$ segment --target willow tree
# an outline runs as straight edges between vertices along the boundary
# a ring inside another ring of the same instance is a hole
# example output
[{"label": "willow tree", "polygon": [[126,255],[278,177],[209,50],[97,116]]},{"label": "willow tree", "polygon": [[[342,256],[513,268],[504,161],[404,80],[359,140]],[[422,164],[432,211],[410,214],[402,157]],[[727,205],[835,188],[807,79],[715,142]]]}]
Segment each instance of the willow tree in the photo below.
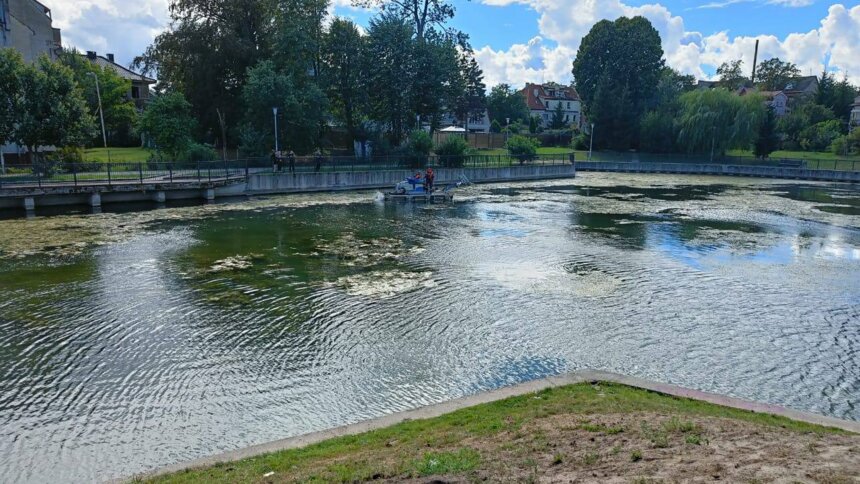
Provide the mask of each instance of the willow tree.
[{"label": "willow tree", "polygon": [[750,94],[743,96],[738,96],[726,90],[719,89],[693,91],[683,94],[680,99],[681,106],[677,122],[679,128],[678,143],[681,150],[690,153],[713,153],[721,156],[731,149],[749,149],[759,134],[761,124],[767,115],[763,98],[757,95]]}]

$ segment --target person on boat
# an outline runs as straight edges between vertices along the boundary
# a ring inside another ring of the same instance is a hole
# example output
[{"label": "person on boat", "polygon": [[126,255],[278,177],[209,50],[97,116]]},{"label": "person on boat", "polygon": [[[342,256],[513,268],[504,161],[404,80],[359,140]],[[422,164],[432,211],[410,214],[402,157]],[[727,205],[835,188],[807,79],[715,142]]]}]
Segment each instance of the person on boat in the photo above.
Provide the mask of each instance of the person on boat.
[{"label": "person on boat", "polygon": [[425,189],[428,193],[432,194],[435,177],[435,173],[433,172],[432,168],[428,168],[426,172],[425,179]]},{"label": "person on boat", "polygon": [[407,179],[408,183],[412,186],[412,191],[415,191],[416,187],[417,184],[421,183],[422,176],[420,172],[416,172],[414,176],[410,178]]}]

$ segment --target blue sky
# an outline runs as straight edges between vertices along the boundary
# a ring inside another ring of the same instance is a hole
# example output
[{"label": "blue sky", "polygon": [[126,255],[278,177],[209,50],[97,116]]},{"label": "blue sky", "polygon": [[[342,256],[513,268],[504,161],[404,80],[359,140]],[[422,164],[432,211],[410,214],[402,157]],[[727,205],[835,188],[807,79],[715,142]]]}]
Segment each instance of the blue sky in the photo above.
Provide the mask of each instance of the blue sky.
[{"label": "blue sky", "polygon": [[[830,69],[840,75],[847,73],[854,83],[860,83],[860,0],[838,2],[818,0],[548,0],[452,0],[458,11],[453,25],[470,34],[477,58],[485,72],[487,83],[507,82],[516,85],[531,81],[552,80],[570,82],[570,66],[582,38],[596,21],[627,15],[645,15],[661,33],[667,63],[678,70],[704,78],[713,76],[716,66],[725,61],[740,58],[751,67],[754,41],[761,40],[761,58],[778,57],[796,63],[804,73],[819,73],[828,60]],[[65,43],[81,49],[115,53],[123,65],[143,51],[153,38],[168,25],[168,0],[41,0],[52,9],[56,25],[62,28]],[[333,14],[353,19],[365,26],[372,13],[350,7],[350,0],[333,0]]]}]

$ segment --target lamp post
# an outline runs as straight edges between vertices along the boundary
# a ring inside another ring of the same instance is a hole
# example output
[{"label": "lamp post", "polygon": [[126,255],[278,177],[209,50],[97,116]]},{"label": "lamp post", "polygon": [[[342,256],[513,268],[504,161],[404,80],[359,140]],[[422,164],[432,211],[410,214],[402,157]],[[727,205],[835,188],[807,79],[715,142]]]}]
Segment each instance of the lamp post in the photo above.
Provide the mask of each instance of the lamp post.
[{"label": "lamp post", "polygon": [[595,127],[595,123],[591,123],[590,138],[589,148],[588,161],[591,161],[592,157],[593,140],[593,136]]},{"label": "lamp post", "polygon": [[93,76],[95,83],[97,94],[98,103],[101,125],[102,130],[104,147],[107,148],[106,133],[103,112],[102,103],[100,95],[100,88],[98,78],[94,72],[90,72],[87,74]]},{"label": "lamp post", "polygon": [[280,152],[279,148],[278,127],[278,118],[277,120],[278,108],[276,107],[272,107],[274,122],[275,147],[275,152]]}]

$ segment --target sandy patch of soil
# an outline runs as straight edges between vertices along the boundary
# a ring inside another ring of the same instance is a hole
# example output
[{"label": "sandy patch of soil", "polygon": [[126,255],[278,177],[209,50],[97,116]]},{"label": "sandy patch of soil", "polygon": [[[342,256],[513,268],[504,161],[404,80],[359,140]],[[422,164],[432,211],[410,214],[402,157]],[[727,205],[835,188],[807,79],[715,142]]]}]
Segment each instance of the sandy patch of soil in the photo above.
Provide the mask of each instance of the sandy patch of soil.
[{"label": "sandy patch of soil", "polygon": [[804,483],[860,483],[860,435],[801,433],[729,419],[705,417],[673,417],[650,413],[612,415],[559,415],[546,418],[515,431],[501,433],[496,440],[468,439],[457,445],[476,449],[481,455],[481,466],[467,476],[434,476],[410,480],[407,482],[472,482],[476,481],[602,483],[689,482]]}]

